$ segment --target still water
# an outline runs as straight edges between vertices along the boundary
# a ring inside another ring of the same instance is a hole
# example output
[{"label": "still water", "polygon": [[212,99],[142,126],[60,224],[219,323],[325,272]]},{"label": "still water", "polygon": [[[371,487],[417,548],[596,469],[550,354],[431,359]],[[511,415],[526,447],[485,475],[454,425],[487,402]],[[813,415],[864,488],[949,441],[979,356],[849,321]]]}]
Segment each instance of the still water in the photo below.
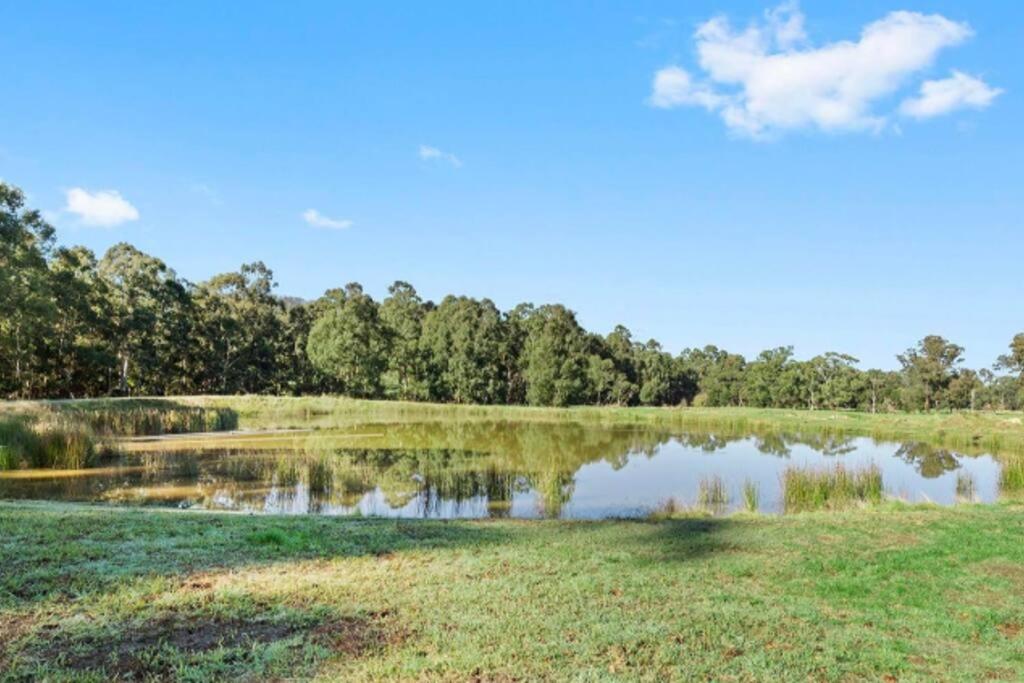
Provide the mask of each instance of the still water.
[{"label": "still water", "polygon": [[999,497],[1000,463],[990,455],[968,455],[917,443],[882,443],[869,439],[809,435],[704,433],[645,427],[611,427],[579,424],[470,421],[466,422],[364,423],[340,429],[278,433],[216,434],[129,440],[121,444],[125,454],[95,469],[69,471],[25,470],[0,474],[0,499],[42,499],[275,513],[439,518],[516,517],[604,518],[645,515],[671,498],[683,505],[695,505],[700,481],[719,476],[728,491],[728,502],[715,512],[728,512],[742,506],[742,487],[749,481],[757,485],[761,512],[782,512],[782,473],[789,467],[828,468],[840,463],[849,469],[874,464],[881,469],[886,494],[906,500],[952,504],[964,498],[964,481],[971,483],[970,499],[988,503]]}]

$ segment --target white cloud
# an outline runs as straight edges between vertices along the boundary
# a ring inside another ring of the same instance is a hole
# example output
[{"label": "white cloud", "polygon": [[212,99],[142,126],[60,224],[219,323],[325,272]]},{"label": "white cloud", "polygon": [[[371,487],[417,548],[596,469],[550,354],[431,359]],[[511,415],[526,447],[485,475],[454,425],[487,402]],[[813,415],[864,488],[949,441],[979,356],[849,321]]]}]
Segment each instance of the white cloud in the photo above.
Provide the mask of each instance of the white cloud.
[{"label": "white cloud", "polygon": [[699,65],[707,77],[699,81],[679,65],[671,65],[656,72],[649,104],[656,107],[698,106],[717,113],[732,131],[753,137],[765,137],[792,129],[815,128],[826,131],[881,130],[886,124],[886,115],[875,112],[875,104],[902,88],[910,77],[931,65],[940,51],[963,42],[973,34],[968,25],[937,16],[897,10],[865,26],[856,41],[845,40],[811,47],[804,28],[804,17],[795,3],[787,3],[766,12],[764,21],[754,22],[742,30],[734,29],[726,17],[717,16],[699,25],[694,35]]},{"label": "white cloud", "polygon": [[91,193],[81,188],[71,188],[66,193],[67,204],[64,210],[77,216],[85,225],[105,227],[112,227],[127,222],[138,220],[139,216],[139,211],[116,191],[112,190],[105,190]]},{"label": "white cloud", "polygon": [[968,108],[982,109],[988,107],[1003,90],[991,87],[981,80],[954,69],[950,78],[938,80],[929,80],[922,83],[918,96],[905,99],[900,106],[900,113],[915,118],[928,118],[948,113],[957,109]]},{"label": "white cloud", "polygon": [[714,110],[721,106],[725,99],[712,91],[707,85],[694,83],[689,73],[680,67],[670,66],[660,70],[655,74],[652,93],[649,102],[653,107],[668,108],[685,105],[693,105],[702,106],[710,110]]},{"label": "white cloud", "polygon": [[337,230],[347,229],[353,225],[353,221],[346,219],[333,219],[326,216],[314,209],[308,209],[302,213],[303,220],[308,224],[314,227]]},{"label": "white cloud", "polygon": [[420,145],[418,149],[418,154],[421,159],[427,161],[446,161],[456,168],[460,168],[463,162],[455,155],[451,153],[445,152],[435,147],[427,145]]}]

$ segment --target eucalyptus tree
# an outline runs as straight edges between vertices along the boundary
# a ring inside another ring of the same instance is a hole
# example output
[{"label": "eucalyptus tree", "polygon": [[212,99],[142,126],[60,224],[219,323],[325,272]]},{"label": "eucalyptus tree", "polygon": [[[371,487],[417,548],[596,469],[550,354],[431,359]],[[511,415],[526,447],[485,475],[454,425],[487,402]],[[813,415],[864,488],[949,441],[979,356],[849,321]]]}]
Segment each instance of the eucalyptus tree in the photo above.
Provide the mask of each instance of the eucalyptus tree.
[{"label": "eucalyptus tree", "polygon": [[611,402],[621,406],[633,405],[639,400],[640,386],[640,374],[638,364],[639,344],[633,340],[631,331],[620,323],[604,339],[613,368],[611,380],[610,395]]},{"label": "eucalyptus tree", "polygon": [[670,354],[664,351],[658,342],[652,339],[637,348],[637,364],[639,371],[640,386],[637,398],[641,404],[650,406],[661,405],[678,405],[683,399],[682,387],[677,373],[678,367]]},{"label": "eucalyptus tree", "polygon": [[54,231],[38,211],[25,209],[23,192],[0,181],[0,313],[0,392],[17,397],[27,397],[46,394],[44,377],[39,364],[40,352],[51,327],[56,312],[52,296],[47,262],[54,245]]},{"label": "eucalyptus tree", "polygon": [[174,391],[174,385],[185,377],[187,345],[190,336],[188,327],[191,317],[187,310],[191,302],[184,284],[178,280],[176,274],[159,259],[142,252],[131,245],[122,242],[110,248],[98,264],[98,272],[108,292],[109,331],[117,362],[115,392],[123,394],[159,394],[169,390]]},{"label": "eucalyptus tree", "polygon": [[700,349],[685,349],[680,356],[681,363],[699,378],[700,392],[694,399],[695,404],[714,406],[743,406],[742,392],[747,363],[742,355],[730,353],[713,345],[708,345]]},{"label": "eucalyptus tree", "polygon": [[479,300],[448,295],[435,309],[428,312],[423,321],[422,345],[429,365],[428,395],[432,400],[465,403],[498,404],[505,402],[508,394],[508,383],[507,327],[499,310],[489,299]]},{"label": "eucalyptus tree", "polygon": [[909,407],[923,407],[925,411],[942,406],[946,398],[945,394],[962,360],[964,349],[938,335],[929,335],[918,342],[918,344],[897,357],[902,366],[906,384],[905,401]]},{"label": "eucalyptus tree", "polygon": [[762,351],[756,359],[747,365],[743,380],[743,395],[745,404],[754,407],[781,407],[783,401],[779,393],[782,386],[782,378],[792,360],[793,354],[793,346],[786,346]]},{"label": "eucalyptus tree", "polygon": [[996,369],[1006,370],[1016,375],[1018,391],[1018,397],[1015,403],[1020,403],[1024,398],[1024,333],[1018,333],[1013,338],[1009,346],[1009,353],[1000,356],[995,364]]},{"label": "eucalyptus tree", "polygon": [[91,251],[83,247],[57,248],[49,264],[50,276],[55,312],[48,337],[44,340],[47,346],[46,363],[51,388],[47,396],[71,397],[103,395],[107,389],[103,379],[116,364],[109,325],[110,316],[107,287],[99,276],[97,259]]},{"label": "eucalyptus tree", "polygon": [[582,403],[587,399],[588,341],[585,331],[578,323],[573,312],[561,305],[541,305],[527,320],[526,327],[528,331],[523,351],[527,403],[533,405],[564,406]]},{"label": "eucalyptus tree", "polygon": [[862,403],[863,407],[873,413],[877,413],[881,410],[895,410],[900,404],[900,398],[901,378],[898,372],[885,371],[877,369],[869,369],[863,373],[864,396]]},{"label": "eucalyptus tree", "polygon": [[1014,335],[1013,339],[1010,343],[1010,352],[1000,355],[995,364],[996,370],[1006,370],[1016,375],[1024,383],[1024,332]]},{"label": "eucalyptus tree", "polygon": [[859,403],[864,386],[858,370],[854,367],[859,361],[851,355],[834,352],[828,352],[813,358],[807,362],[807,391],[811,409],[826,407],[832,409],[856,407]]},{"label": "eucalyptus tree", "polygon": [[203,361],[200,365],[203,379],[202,390],[217,393],[260,393],[276,388],[280,350],[286,342],[284,337],[286,320],[283,302],[272,294],[276,284],[271,270],[261,261],[242,265],[238,271],[217,275],[196,287],[193,295],[196,328],[193,338],[193,344]]},{"label": "eucalyptus tree", "polygon": [[386,395],[405,400],[422,400],[428,396],[426,372],[427,358],[421,343],[423,320],[429,307],[425,304],[411,284],[397,280],[388,288],[389,296],[382,301],[380,308],[381,319],[388,330],[392,341],[384,383]]},{"label": "eucalyptus tree", "polygon": [[390,345],[388,330],[381,320],[377,304],[366,294],[358,283],[349,283],[343,292],[331,292],[331,298],[335,303],[315,322],[309,334],[307,352],[314,367],[335,379],[342,393],[357,397],[373,398],[382,394],[382,376],[386,368]]}]

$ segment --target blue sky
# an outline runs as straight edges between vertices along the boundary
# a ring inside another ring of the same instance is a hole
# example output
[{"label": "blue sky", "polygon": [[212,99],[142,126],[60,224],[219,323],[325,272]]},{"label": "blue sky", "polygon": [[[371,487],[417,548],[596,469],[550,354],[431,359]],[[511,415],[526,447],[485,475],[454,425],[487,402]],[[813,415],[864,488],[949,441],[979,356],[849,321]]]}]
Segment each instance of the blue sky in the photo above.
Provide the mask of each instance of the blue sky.
[{"label": "blue sky", "polygon": [[[965,346],[972,366],[988,366],[1024,326],[1024,169],[1022,82],[1024,5],[1008,2],[805,2],[798,7],[753,2],[269,3],[20,3],[7,7],[0,56],[6,104],[0,111],[0,178],[22,187],[58,228],[61,241],[102,251],[122,239],[156,255],[194,282],[258,259],[273,267],[281,293],[313,298],[327,288],[358,280],[377,298],[395,278],[406,280],[435,301],[450,292],[490,297],[503,309],[522,301],[566,303],[589,329],[605,331],[622,322],[640,339],[658,338],[669,351],[711,343],[749,355],[768,347],[793,343],[800,358],[835,349],[860,357],[865,366],[894,367],[895,355],[927,333],[939,333]],[[873,25],[884,44],[867,43],[861,33]]]}]

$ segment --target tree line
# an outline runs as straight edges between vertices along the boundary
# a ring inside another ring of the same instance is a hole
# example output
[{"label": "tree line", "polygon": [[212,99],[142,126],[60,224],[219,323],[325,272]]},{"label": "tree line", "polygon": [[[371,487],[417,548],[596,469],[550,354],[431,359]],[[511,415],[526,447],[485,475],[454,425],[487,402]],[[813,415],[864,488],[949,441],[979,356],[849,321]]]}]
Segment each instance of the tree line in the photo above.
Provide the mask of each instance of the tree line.
[{"label": "tree line", "polygon": [[394,282],[383,301],[375,301],[356,283],[329,290],[315,302],[277,296],[272,271],[259,261],[196,284],[180,278],[164,262],[124,242],[113,246],[100,258],[84,247],[57,247],[54,230],[37,211],[27,209],[21,191],[0,182],[0,395],[13,398],[66,398],[104,396],[258,393],[296,395],[331,392],[358,397],[483,404],[574,405],[689,405],[871,410],[1018,409],[1024,406],[1024,333],[1016,335],[993,369],[962,368],[963,348],[937,335],[929,335],[899,356],[901,371],[861,370],[855,357],[833,351],[807,360],[795,360],[791,346],[766,350],[751,360],[711,345],[671,355],[656,340],[637,341],[623,325],[604,335],[586,331],[566,306],[522,304],[503,312],[490,300],[448,295],[439,303],[423,300],[410,283]]}]

